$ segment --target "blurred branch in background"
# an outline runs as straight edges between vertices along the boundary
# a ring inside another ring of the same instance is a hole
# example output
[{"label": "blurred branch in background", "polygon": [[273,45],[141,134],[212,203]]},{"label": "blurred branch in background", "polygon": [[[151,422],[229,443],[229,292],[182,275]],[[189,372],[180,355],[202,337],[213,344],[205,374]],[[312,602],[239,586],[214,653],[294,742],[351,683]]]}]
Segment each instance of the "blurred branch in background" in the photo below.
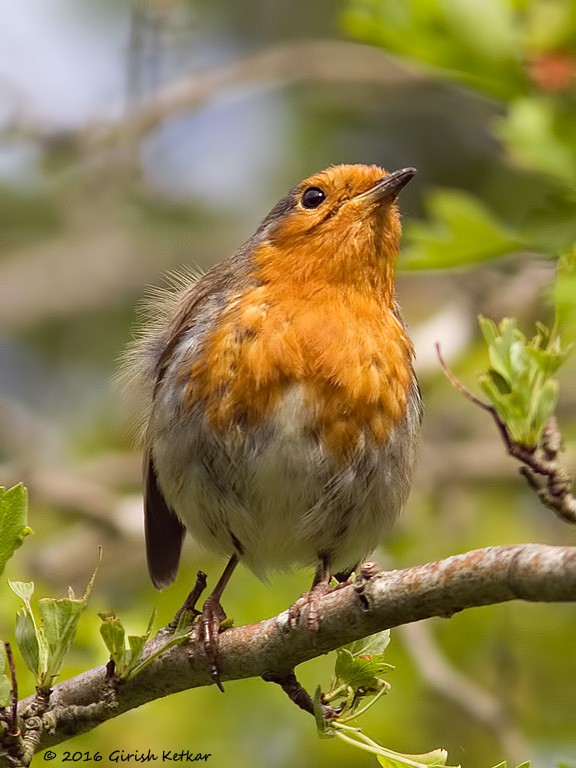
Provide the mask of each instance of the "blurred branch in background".
[{"label": "blurred branch in background", "polygon": [[[424,76],[374,47],[338,40],[314,41],[299,41],[272,47],[268,50],[236,60],[232,64],[192,74],[161,87],[151,88],[142,83],[142,70],[141,27],[143,23],[141,12],[135,9],[134,30],[130,41],[127,113],[114,122],[94,121],[74,134],[68,133],[65,139],[87,156],[71,168],[65,168],[50,184],[69,179],[71,175],[94,170],[98,163],[117,162],[123,159],[123,148],[143,139],[165,122],[198,109],[232,89],[239,90],[247,86],[278,86],[298,82],[396,85],[422,80]],[[54,140],[51,130],[38,125],[19,123],[11,126],[11,131],[24,137],[49,143]],[[104,152],[107,147],[113,151]]]},{"label": "blurred branch in background", "polygon": [[[140,283],[153,279],[158,269],[152,254],[161,247],[160,243],[143,241],[122,216],[119,193],[127,204],[128,188],[122,193],[123,180],[137,161],[136,149],[139,143],[162,124],[182,114],[198,109],[228,90],[251,84],[299,82],[397,83],[416,78],[416,74],[374,48],[341,41],[312,41],[287,44],[216,69],[194,74],[144,95],[144,86],[139,84],[135,74],[130,75],[129,113],[113,124],[89,124],[75,135],[67,134],[66,141],[81,157],[46,179],[52,194],[73,182],[72,191],[84,178],[89,179],[88,189],[77,199],[74,190],[64,196],[72,205],[66,209],[66,218],[74,217],[78,207],[85,211],[85,195],[102,208],[100,216],[108,218],[104,233],[96,216],[87,218],[83,212],[78,225],[47,242],[9,252],[0,265],[0,279],[5,297],[0,307],[0,324],[7,329],[36,324],[44,317],[98,307],[115,300],[134,284],[134,272],[138,270]],[[55,138],[40,127],[11,126],[22,136],[51,145]],[[129,62],[137,62],[141,57],[139,32],[130,44]],[[57,292],[45,291],[48,279],[59,286]],[[136,10],[135,28],[142,24],[141,12]],[[129,69],[140,72],[143,64],[131,63]],[[99,254],[106,254],[106,260],[99,259]]]},{"label": "blurred branch in background", "polygon": [[436,641],[429,623],[425,622],[416,622],[403,625],[399,630],[402,639],[419,673],[431,689],[453,703],[470,717],[490,729],[502,746],[503,752],[513,765],[520,764],[530,752],[529,747],[504,704],[499,698],[489,693],[474,681],[461,673],[447,658]]},{"label": "blurred branch in background", "polygon": [[420,75],[397,60],[372,47],[349,42],[334,41],[308,41],[285,44],[236,61],[232,64],[185,78],[157,91],[139,108],[134,110],[114,125],[89,127],[79,140],[89,148],[127,137],[131,139],[141,139],[161,123],[182,113],[199,108],[230,89],[239,89],[247,85],[274,85],[302,82],[401,84],[419,79]]}]

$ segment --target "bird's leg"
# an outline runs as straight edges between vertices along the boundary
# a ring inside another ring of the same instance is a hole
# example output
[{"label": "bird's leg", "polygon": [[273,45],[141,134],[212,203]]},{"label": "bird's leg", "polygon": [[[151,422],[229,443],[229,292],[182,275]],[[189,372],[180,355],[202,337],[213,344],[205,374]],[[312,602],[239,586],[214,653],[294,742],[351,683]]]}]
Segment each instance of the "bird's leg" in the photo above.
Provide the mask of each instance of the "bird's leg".
[{"label": "bird's leg", "polygon": [[317,603],[318,599],[331,591],[330,584],[331,576],[331,572],[329,560],[328,556],[320,556],[319,561],[311,587],[309,591],[301,596],[290,608],[288,612],[288,624],[293,629],[298,623],[302,610],[305,606],[309,606],[307,621],[307,627],[312,631],[318,631],[321,620]]},{"label": "bird's leg", "polygon": [[314,631],[318,631],[321,621],[321,617],[319,609],[318,600],[331,591],[330,583],[331,579],[331,569],[327,558],[321,558],[316,570],[309,595],[309,611],[307,619],[308,628]]},{"label": "bird's leg", "polygon": [[221,596],[238,562],[238,554],[233,554],[227,564],[221,576],[214,589],[204,603],[201,615],[199,619],[199,638],[202,642],[208,661],[212,678],[220,690],[224,691],[220,678],[218,666],[218,650],[220,626],[226,615],[220,603]]}]

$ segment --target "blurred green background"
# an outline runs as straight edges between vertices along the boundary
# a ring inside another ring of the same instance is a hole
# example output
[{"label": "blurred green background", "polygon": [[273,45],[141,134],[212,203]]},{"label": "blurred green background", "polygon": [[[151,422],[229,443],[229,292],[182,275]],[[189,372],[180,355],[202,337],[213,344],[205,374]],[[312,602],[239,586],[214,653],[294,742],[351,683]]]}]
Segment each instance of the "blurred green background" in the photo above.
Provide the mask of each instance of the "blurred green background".
[{"label": "blurred green background", "polygon": [[[102,543],[105,557],[65,677],[106,661],[96,611],[115,610],[132,632],[143,632],[154,604],[164,624],[180,605],[198,567],[215,580],[223,564],[189,543],[178,582],[160,595],[149,585],[144,556],[135,406],[112,383],[118,359],[135,326],[135,307],[149,285],[164,285],[166,272],[188,264],[206,267],[230,255],[292,184],[329,164],[366,161],[392,169],[415,165],[419,175],[401,196],[405,236],[397,291],[416,346],[426,410],[419,470],[408,508],[390,540],[374,556],[383,566],[405,567],[481,546],[522,542],[573,543],[575,532],[541,507],[506,456],[491,419],[454,392],[440,371],[433,345],[438,340],[451,367],[474,389],[476,371],[487,364],[475,316],[516,316],[527,334],[537,319],[551,322],[556,258],[576,244],[576,4],[571,0],[293,0],[147,0],[107,3],[90,0],[26,0],[0,8],[0,483],[23,481],[30,487],[32,536],[9,565],[9,577],[37,581],[37,595],[64,595],[69,584],[82,593]],[[576,765],[576,670],[574,606],[514,604],[480,609],[393,633],[389,650],[391,693],[366,716],[362,727],[372,738],[395,750],[414,752],[445,746],[452,764],[488,768],[503,759],[533,759],[535,766]],[[316,736],[314,723],[274,686],[251,680],[186,693],[146,706],[56,749],[86,751],[187,749],[211,754],[210,766],[375,766],[373,757]],[[225,595],[225,608],[238,624],[256,621],[285,609],[311,582],[308,571],[274,577],[264,585],[240,567]],[[566,441],[568,466],[575,469],[576,366],[573,355],[561,373],[560,421]],[[327,685],[333,661],[326,657],[297,670],[306,686]],[[10,640],[17,602],[2,583],[0,637]],[[563,320],[566,342],[576,336],[572,293]],[[19,663],[20,695],[31,693],[33,681]]]}]

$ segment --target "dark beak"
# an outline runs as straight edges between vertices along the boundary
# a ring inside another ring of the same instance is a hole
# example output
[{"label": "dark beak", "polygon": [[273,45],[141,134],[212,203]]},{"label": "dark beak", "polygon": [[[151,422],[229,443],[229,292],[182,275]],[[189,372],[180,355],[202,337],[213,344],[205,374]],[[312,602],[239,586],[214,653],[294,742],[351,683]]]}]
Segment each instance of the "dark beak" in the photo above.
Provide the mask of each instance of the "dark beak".
[{"label": "dark beak", "polygon": [[405,168],[389,174],[373,187],[366,192],[357,197],[364,198],[374,202],[382,202],[391,203],[396,199],[400,192],[408,183],[416,173],[416,168]]}]

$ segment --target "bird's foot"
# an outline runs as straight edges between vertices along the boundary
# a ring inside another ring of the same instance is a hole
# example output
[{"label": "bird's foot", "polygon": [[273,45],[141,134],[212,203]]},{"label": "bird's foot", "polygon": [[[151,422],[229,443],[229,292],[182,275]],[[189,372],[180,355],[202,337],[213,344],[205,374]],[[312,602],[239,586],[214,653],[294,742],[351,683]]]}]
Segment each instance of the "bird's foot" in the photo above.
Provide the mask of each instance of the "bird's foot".
[{"label": "bird's foot", "polygon": [[218,665],[218,658],[219,636],[221,623],[226,619],[226,615],[217,596],[213,594],[208,596],[203,606],[202,612],[198,621],[198,632],[197,639],[201,642],[208,661],[211,676],[214,681],[220,690],[224,693],[224,689],[220,679],[220,671]]},{"label": "bird's foot", "polygon": [[321,624],[321,616],[319,608],[319,600],[325,595],[332,591],[332,587],[327,582],[321,582],[297,599],[293,605],[288,610],[288,625],[290,629],[294,629],[299,624],[303,610],[307,608],[306,623],[307,628],[311,631],[318,631]]}]

